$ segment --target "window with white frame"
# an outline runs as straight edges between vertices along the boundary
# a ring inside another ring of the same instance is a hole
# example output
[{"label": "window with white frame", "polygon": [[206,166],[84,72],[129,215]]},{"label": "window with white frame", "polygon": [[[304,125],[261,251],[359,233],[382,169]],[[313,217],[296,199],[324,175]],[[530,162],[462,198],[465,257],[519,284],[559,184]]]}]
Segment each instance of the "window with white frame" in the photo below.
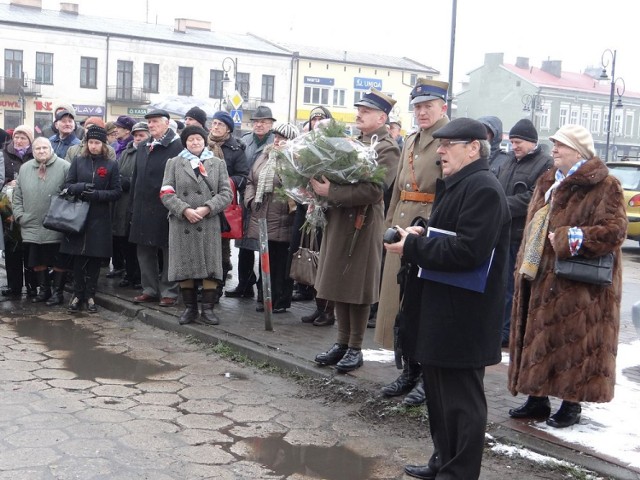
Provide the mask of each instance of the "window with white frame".
[{"label": "window with white frame", "polygon": [[582,108],[581,116],[580,125],[587,129],[589,128],[590,120],[590,114],[591,112],[585,107]]},{"label": "window with white frame", "polygon": [[622,134],[623,112],[619,110],[616,110],[614,114],[614,120],[613,124],[615,135],[618,136],[622,135]]},{"label": "window with white frame", "polygon": [[595,110],[592,112],[591,121],[591,132],[598,134],[600,133],[601,112],[599,110]]},{"label": "window with white frame", "polygon": [[630,111],[627,111],[625,117],[625,122],[624,127],[625,137],[629,137],[633,136],[634,117],[634,113]]},{"label": "window with white frame", "polygon": [[543,105],[542,110],[538,112],[539,120],[539,128],[548,130],[550,125],[550,107],[546,105]]},{"label": "window with white frame", "polygon": [[559,127],[561,127],[567,124],[568,118],[569,108],[565,106],[561,106],[560,108],[559,119]]},{"label": "window with white frame", "polygon": [[579,108],[577,107],[573,107],[570,112],[570,116],[569,123],[573,125],[574,125],[578,124],[579,114]]},{"label": "window with white frame", "polygon": [[36,52],[36,82],[42,84],[53,84],[53,53],[40,52]]},{"label": "window with white frame", "polygon": [[346,94],[346,90],[344,89],[334,89],[333,92],[333,106],[343,107],[345,106]]},{"label": "window with white frame", "polygon": [[304,86],[304,95],[303,99],[304,103],[309,104],[329,106],[329,88],[324,87],[310,86]]},{"label": "window with white frame", "polygon": [[603,133],[607,133],[609,130],[609,115],[606,111],[604,114],[603,127]]}]

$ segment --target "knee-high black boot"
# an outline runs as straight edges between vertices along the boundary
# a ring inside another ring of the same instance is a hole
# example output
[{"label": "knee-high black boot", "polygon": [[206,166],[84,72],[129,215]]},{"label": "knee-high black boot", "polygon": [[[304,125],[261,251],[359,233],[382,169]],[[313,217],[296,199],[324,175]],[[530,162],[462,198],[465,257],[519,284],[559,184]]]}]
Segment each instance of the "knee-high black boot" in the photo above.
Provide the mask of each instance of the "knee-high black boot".
[{"label": "knee-high black boot", "polygon": [[62,271],[54,271],[53,278],[53,292],[51,297],[46,302],[46,306],[53,306],[62,304],[64,301],[64,289],[66,277],[66,272]]},{"label": "knee-high black boot", "polygon": [[35,272],[34,272],[36,277],[39,290],[36,296],[32,299],[32,303],[36,303],[45,302],[51,297],[51,282],[48,270],[47,269]]},{"label": "knee-high black boot", "polygon": [[198,319],[197,293],[195,288],[181,288],[182,297],[185,309],[181,315],[179,321],[180,325],[188,324]]},{"label": "knee-high black boot", "polygon": [[214,289],[204,289],[202,292],[202,302],[200,316],[200,322],[207,325],[219,325],[219,320],[215,314],[214,315],[213,309],[217,299],[217,291]]}]

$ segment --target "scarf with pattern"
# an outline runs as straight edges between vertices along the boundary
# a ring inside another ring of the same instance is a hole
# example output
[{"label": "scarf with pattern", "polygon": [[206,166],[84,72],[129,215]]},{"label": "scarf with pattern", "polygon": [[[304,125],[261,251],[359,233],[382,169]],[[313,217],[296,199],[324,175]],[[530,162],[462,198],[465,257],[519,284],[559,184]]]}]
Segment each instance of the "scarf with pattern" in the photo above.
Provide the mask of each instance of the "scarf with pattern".
[{"label": "scarf with pattern", "polygon": [[208,140],[208,145],[209,149],[213,152],[213,155],[221,159],[224,159],[224,155],[222,150],[222,146],[231,135],[228,131],[222,136],[215,136],[212,131],[209,133]]},{"label": "scarf with pattern", "polygon": [[267,161],[261,169],[259,173],[256,194],[254,200],[257,203],[262,203],[264,194],[273,192],[274,187],[276,160],[276,153],[273,149],[271,144],[264,151],[267,156]]}]

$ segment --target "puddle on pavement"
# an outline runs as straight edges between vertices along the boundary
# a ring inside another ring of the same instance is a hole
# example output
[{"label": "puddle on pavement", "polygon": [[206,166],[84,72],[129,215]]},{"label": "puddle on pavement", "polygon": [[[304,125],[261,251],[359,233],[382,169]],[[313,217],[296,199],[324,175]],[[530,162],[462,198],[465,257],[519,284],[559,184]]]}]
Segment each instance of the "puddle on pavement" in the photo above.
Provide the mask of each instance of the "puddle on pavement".
[{"label": "puddle on pavement", "polygon": [[78,379],[91,380],[98,378],[106,378],[141,382],[147,380],[149,376],[174,370],[173,366],[130,358],[125,354],[119,354],[103,350],[97,340],[98,336],[94,333],[71,321],[48,321],[36,318],[16,319],[14,327],[19,336],[29,337],[44,343],[51,350],[70,351],[69,356],[64,359],[65,367],[76,374]]},{"label": "puddle on pavement", "polygon": [[247,379],[246,375],[244,375],[238,372],[226,372],[222,374],[221,374],[225,379],[238,380],[245,380]]},{"label": "puddle on pavement", "polygon": [[336,446],[328,447],[309,445],[292,445],[288,443],[281,436],[273,436],[266,438],[245,438],[253,453],[246,459],[260,464],[277,474],[287,476],[297,474],[328,480],[365,480],[370,478],[370,474],[375,461],[373,458],[366,458],[345,447]]}]

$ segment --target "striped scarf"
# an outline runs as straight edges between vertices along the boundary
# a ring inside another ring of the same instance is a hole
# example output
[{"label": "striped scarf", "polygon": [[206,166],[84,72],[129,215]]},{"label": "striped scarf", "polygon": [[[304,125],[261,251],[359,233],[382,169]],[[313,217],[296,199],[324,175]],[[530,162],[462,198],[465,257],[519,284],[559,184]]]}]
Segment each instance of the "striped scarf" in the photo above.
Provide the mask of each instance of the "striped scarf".
[{"label": "striped scarf", "polygon": [[261,169],[259,173],[256,193],[254,201],[257,203],[262,203],[264,194],[273,192],[274,188],[275,171],[276,163],[276,153],[270,146],[265,148],[265,153],[268,157],[267,161]]}]

